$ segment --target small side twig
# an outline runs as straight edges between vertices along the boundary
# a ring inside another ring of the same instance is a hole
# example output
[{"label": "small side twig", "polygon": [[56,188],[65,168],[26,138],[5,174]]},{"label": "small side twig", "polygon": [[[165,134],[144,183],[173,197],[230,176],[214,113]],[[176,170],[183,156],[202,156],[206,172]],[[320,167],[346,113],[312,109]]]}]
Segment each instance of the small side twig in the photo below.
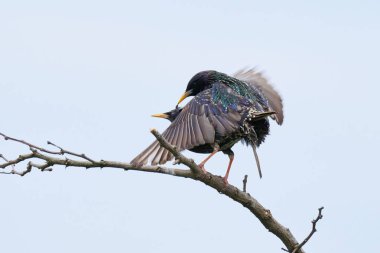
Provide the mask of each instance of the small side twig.
[{"label": "small side twig", "polygon": [[67,154],[78,157],[85,159],[93,163],[96,162],[90,158],[83,153],[81,154],[75,153],[71,151],[64,149],[61,147],[49,141],[46,142],[48,143],[46,144],[51,145],[59,149],[60,149],[60,154],[62,155]]},{"label": "small side twig", "polygon": [[46,153],[60,155],[58,154],[62,154],[58,151],[53,151],[45,149],[30,143],[23,140],[18,139],[11,137],[8,136],[2,133],[0,133],[0,137],[1,135],[4,139],[5,140],[9,140],[21,143],[22,144],[26,145],[30,148],[33,148]]},{"label": "small side twig", "polygon": [[1,153],[0,155],[0,159],[1,157],[4,161],[9,162],[9,160],[7,160]]},{"label": "small side twig", "polygon": [[[324,208],[325,207],[320,207],[318,210],[318,215],[316,219],[312,220],[312,229],[308,236],[303,240],[301,244],[297,245],[292,252],[292,253],[296,253],[307,243],[317,230],[316,228],[317,222],[323,218],[322,211]],[[286,251],[288,250],[282,249]]]},{"label": "small side twig", "polygon": [[[1,158],[9,164],[11,162],[1,154],[0,153],[0,158]],[[14,170],[15,166],[14,164],[10,164],[12,167],[12,172]],[[4,174],[11,174],[13,173],[3,172],[1,173]]]},{"label": "small side twig", "polygon": [[246,188],[247,184],[248,175],[245,175],[243,181],[243,192],[246,192]]},{"label": "small side twig", "polygon": [[15,174],[20,176],[24,176],[29,173],[31,172],[32,168],[33,167],[31,162],[28,162],[26,169],[26,170],[19,172],[14,169],[9,173],[11,174]]}]

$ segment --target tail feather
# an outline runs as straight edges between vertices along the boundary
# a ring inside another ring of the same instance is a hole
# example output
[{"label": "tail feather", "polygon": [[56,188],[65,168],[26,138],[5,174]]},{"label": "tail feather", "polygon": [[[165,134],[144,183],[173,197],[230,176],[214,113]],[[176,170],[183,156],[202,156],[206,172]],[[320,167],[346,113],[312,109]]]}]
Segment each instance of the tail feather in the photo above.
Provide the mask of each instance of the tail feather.
[{"label": "tail feather", "polygon": [[252,144],[252,146],[256,162],[256,163],[258,170],[260,178],[262,178],[262,174],[261,169],[259,158],[256,150],[256,145],[254,144]]},{"label": "tail feather", "polygon": [[159,148],[155,155],[152,159],[152,165],[157,165],[159,162],[163,154],[165,149],[164,150],[161,146],[160,150]]},{"label": "tail feather", "polygon": [[155,141],[142,152],[137,156],[130,162],[133,166],[142,166],[147,164],[150,159],[152,159],[152,156],[157,154],[162,148],[159,143],[158,141]]},{"label": "tail feather", "polygon": [[260,89],[265,97],[267,98],[270,106],[270,109],[276,112],[276,114],[271,116],[280,126],[283,122],[284,118],[282,98],[279,94],[263,75],[263,74],[257,71],[253,68],[254,69],[242,69],[235,73],[233,76],[238,79],[242,80],[255,87]]}]

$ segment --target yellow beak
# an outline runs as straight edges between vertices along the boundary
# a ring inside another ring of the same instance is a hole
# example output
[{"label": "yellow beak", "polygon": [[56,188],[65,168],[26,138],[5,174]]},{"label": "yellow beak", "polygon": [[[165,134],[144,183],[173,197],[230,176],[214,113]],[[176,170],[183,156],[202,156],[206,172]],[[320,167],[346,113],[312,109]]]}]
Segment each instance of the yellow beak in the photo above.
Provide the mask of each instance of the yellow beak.
[{"label": "yellow beak", "polygon": [[160,114],[156,114],[150,115],[153,117],[155,117],[167,119],[169,116],[166,114],[158,113]]},{"label": "yellow beak", "polygon": [[179,104],[186,98],[190,95],[192,91],[190,90],[188,91],[187,91],[182,95],[177,104],[178,105]]}]

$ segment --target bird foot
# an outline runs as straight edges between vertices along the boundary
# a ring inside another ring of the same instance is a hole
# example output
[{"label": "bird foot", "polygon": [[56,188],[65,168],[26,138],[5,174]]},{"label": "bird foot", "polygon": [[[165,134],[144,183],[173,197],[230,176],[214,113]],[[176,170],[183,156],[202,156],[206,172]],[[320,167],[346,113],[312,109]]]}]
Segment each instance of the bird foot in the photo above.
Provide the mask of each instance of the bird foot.
[{"label": "bird foot", "polygon": [[228,178],[226,177],[224,177],[222,178],[225,184],[227,185],[228,183]]},{"label": "bird foot", "polygon": [[198,164],[198,167],[201,167],[199,168],[203,171],[201,172],[207,173],[206,169],[204,167],[205,164],[203,163]]}]

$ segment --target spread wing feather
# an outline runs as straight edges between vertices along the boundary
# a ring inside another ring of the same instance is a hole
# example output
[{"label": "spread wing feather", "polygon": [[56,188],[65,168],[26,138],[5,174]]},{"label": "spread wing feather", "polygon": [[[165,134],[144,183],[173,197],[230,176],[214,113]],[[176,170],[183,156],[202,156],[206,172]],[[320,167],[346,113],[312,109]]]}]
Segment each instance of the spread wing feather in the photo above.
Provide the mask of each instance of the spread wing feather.
[{"label": "spread wing feather", "polygon": [[270,107],[269,110],[277,113],[272,116],[280,126],[283,122],[284,117],[283,110],[283,106],[281,97],[275,89],[269,83],[266,78],[264,78],[262,74],[254,69],[242,69],[235,73],[233,76],[238,79],[244,81],[253,87],[258,88],[267,99]]},{"label": "spread wing feather", "polygon": [[[171,144],[176,146],[179,151],[190,149],[203,144],[214,144],[216,135],[221,136],[228,134],[237,130],[241,119],[241,112],[238,111],[236,106],[228,105],[235,108],[226,110],[222,109],[222,105],[218,101],[212,102],[213,89],[209,89],[200,93],[195,97],[185,106],[181,112],[168,128],[161,135]],[[135,158],[130,163],[135,166],[141,166],[151,161],[151,165],[163,164],[172,159],[172,154],[162,147],[156,140],[151,145]],[[235,102],[235,98],[230,98]]]}]

